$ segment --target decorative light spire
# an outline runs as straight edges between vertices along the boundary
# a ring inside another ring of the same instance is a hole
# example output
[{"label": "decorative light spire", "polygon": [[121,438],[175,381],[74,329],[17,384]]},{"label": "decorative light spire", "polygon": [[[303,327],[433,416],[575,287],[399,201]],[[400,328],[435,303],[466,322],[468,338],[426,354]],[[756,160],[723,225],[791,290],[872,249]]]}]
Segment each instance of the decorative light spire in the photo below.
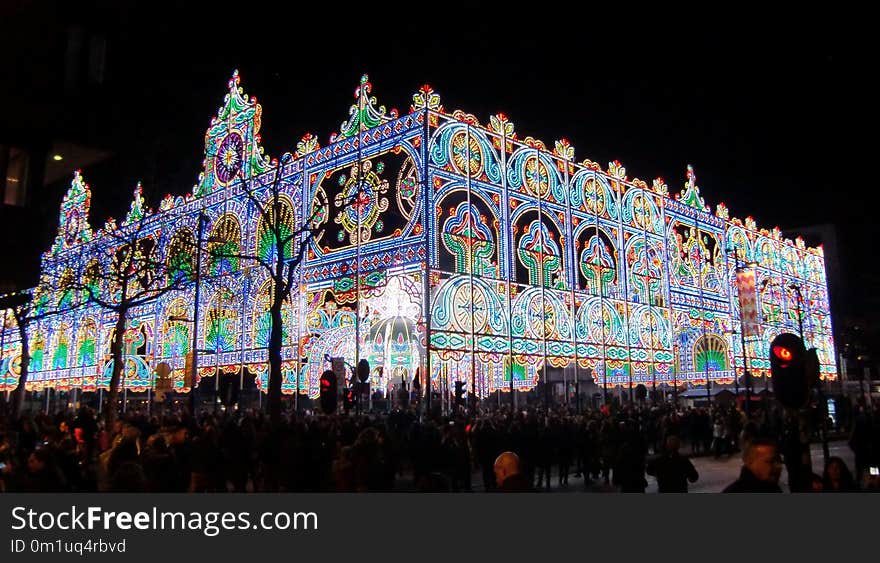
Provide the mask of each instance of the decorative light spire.
[{"label": "decorative light spire", "polygon": [[358,132],[362,132],[394,119],[398,117],[397,110],[392,108],[391,112],[387,115],[384,106],[375,107],[376,98],[369,96],[372,88],[368,75],[364,74],[361,78],[359,86],[355,90],[356,103],[349,108],[350,119],[341,123],[340,134],[331,136],[331,142],[355,136]]},{"label": "decorative light spire", "polygon": [[682,203],[709,213],[711,212],[710,208],[705,203],[704,199],[700,196],[699,189],[696,183],[696,177],[692,165],[687,164],[687,180],[683,191],[676,195],[676,199]]}]

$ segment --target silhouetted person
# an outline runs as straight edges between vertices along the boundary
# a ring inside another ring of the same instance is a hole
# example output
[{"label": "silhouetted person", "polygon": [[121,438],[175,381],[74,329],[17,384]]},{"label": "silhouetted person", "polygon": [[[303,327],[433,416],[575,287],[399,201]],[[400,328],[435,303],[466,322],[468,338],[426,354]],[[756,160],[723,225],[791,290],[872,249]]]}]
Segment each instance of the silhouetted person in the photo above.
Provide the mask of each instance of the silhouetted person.
[{"label": "silhouetted person", "polygon": [[852,474],[843,460],[838,457],[830,457],[827,464],[822,478],[823,492],[841,493],[854,492],[858,492],[859,488]]},{"label": "silhouetted person", "polygon": [[768,439],[759,438],[754,440],[747,445],[743,452],[743,465],[739,479],[724,489],[723,493],[781,493],[782,491],[778,484],[781,475],[783,464],[775,442]]},{"label": "silhouetted person", "polygon": [[50,452],[45,449],[37,449],[28,456],[26,463],[25,472],[16,491],[25,492],[62,492],[66,490],[60,474],[53,462]]},{"label": "silhouetted person", "polygon": [[519,458],[515,453],[508,451],[498,456],[494,463],[494,471],[499,492],[534,492],[530,482],[521,472]]},{"label": "silhouetted person", "polygon": [[662,455],[650,462],[647,466],[647,474],[655,476],[657,480],[659,493],[688,493],[688,482],[693,483],[697,481],[699,477],[698,473],[690,460],[679,453],[680,443],[678,436],[669,436],[666,440],[666,449]]}]

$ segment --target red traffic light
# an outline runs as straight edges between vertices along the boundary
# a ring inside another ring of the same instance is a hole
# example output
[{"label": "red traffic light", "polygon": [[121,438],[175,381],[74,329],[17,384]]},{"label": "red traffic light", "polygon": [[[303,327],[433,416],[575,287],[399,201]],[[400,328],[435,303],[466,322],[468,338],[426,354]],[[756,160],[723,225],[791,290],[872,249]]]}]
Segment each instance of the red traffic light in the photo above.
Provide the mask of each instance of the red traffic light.
[{"label": "red traffic light", "polygon": [[780,367],[787,368],[793,358],[793,354],[791,350],[784,346],[778,345],[772,346],[772,351],[774,355],[779,362]]},{"label": "red traffic light", "polygon": [[806,353],[802,339],[791,333],[781,333],[770,344],[770,358],[771,375],[774,393],[779,401],[786,407],[795,408],[802,408],[809,399],[809,383],[805,368],[805,357]]}]

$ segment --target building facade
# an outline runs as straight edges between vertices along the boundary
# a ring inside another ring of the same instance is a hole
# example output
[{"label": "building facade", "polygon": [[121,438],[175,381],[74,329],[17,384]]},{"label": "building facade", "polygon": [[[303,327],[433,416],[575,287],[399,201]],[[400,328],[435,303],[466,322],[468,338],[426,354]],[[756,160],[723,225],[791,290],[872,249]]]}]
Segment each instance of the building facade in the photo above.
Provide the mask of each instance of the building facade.
[{"label": "building facade", "polygon": [[[348,117],[324,148],[311,133],[304,136],[292,154],[273,161],[260,148],[261,107],[243,92],[235,72],[223,105],[206,132],[204,168],[191,194],[165,197],[155,211],[147,208],[138,185],[127,219],[95,230],[89,225],[90,188],[78,172],[63,202],[57,240],[41,260],[44,280],[61,280],[33,290],[37,307],[61,306],[63,311],[34,323],[29,330],[31,359],[28,389],[94,390],[108,386],[114,318],[107,312],[72,295],[64,281],[113,255],[121,233],[137,228],[169,270],[193,274],[200,213],[207,217],[204,234],[209,246],[202,260],[200,303],[196,308],[191,285],[164,295],[131,311],[125,335],[125,387],[136,391],[152,387],[157,366],[166,363],[180,391],[186,355],[197,338],[200,379],[224,373],[253,375],[266,388],[270,281],[253,257],[269,260],[276,255],[257,205],[273,181],[281,182],[280,220],[294,234],[305,222],[319,228],[296,271],[296,287],[284,311],[283,392],[318,396],[318,379],[333,357],[370,360],[372,385],[384,390],[403,380],[447,388],[460,379],[481,398],[495,391],[530,390],[553,371],[590,377],[599,386],[681,387],[733,382],[747,365],[755,378],[769,375],[769,343],[779,332],[797,332],[802,323],[806,346],[817,348],[823,379],[837,377],[823,251],[782,237],[780,231],[758,228],[753,220],[731,218],[722,203],[713,212],[700,195],[694,172],[689,166],[682,192],[672,195],[664,181],[630,179],[618,161],[604,168],[588,160],[579,161],[564,138],[551,146],[530,137],[522,138],[504,114],[492,115],[486,125],[463,111],[447,111],[429,85],[419,89],[406,113],[378,108],[366,75],[361,79]],[[748,265],[755,270],[760,331],[742,342],[736,267]],[[2,335],[2,384],[7,390],[17,385],[21,345],[9,314]],[[192,335],[192,317],[198,312],[199,334]]]}]

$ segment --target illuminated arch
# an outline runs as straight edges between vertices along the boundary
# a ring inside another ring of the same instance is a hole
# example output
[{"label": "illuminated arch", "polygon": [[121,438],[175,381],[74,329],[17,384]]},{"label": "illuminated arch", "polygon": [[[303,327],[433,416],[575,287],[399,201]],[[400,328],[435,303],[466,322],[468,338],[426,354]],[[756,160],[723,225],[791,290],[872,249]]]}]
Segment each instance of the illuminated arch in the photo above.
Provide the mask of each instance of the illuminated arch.
[{"label": "illuminated arch", "polygon": [[712,334],[708,334],[700,337],[695,343],[693,356],[694,360],[693,368],[695,373],[716,372],[728,371],[729,367],[729,355],[728,344],[722,337]]},{"label": "illuminated arch", "polygon": [[451,121],[438,128],[432,136],[429,148],[430,162],[447,170],[472,177],[485,179],[495,183],[501,183],[502,175],[499,157],[484,133],[477,128],[455,121]]},{"label": "illuminated arch", "polygon": [[644,237],[638,236],[632,236],[626,246],[626,252],[627,268],[630,287],[629,299],[637,303],[651,304],[662,291],[663,263],[659,249],[653,244],[653,240],[649,240],[646,246]]},{"label": "illuminated arch", "polygon": [[45,369],[44,363],[46,348],[45,338],[41,329],[37,329],[30,338],[30,356],[29,371],[34,372],[39,372]]},{"label": "illuminated arch", "polygon": [[[266,279],[258,286],[258,290],[254,297],[252,320],[253,339],[252,344],[256,349],[267,349],[269,345],[271,326],[271,314],[270,309],[271,305],[273,284],[270,279]],[[282,345],[287,346],[294,342],[298,331],[294,330],[298,317],[298,308],[293,304],[298,302],[298,295],[294,290],[282,304]]]},{"label": "illuminated arch", "polygon": [[583,169],[574,175],[571,182],[572,187],[571,191],[572,205],[589,214],[612,220],[618,220],[620,212],[617,192],[613,189],[605,176],[588,169]]},{"label": "illuminated arch", "polygon": [[225,213],[216,220],[210,232],[208,247],[208,270],[211,275],[222,275],[238,272],[240,265],[240,256],[242,247],[241,236],[241,228],[238,218],[231,213]]},{"label": "illuminated arch", "polygon": [[194,279],[195,275],[195,252],[197,252],[195,239],[191,230],[187,228],[181,228],[175,233],[170,242],[167,249],[167,265],[168,279],[169,283],[178,283]]},{"label": "illuminated arch", "polygon": [[464,201],[457,206],[454,210],[450,210],[450,215],[441,225],[441,239],[445,248],[454,258],[454,272],[459,273],[469,273],[490,277],[497,277],[497,263],[498,241],[495,217],[490,215],[487,219],[474,204]]},{"label": "illuminated arch", "polygon": [[58,307],[61,309],[65,309],[70,308],[76,305],[77,293],[73,288],[75,281],[75,275],[72,269],[66,268],[62,274],[58,283],[58,296],[59,294]]},{"label": "illuminated arch", "polygon": [[579,231],[575,238],[578,242],[577,249],[579,287],[595,295],[601,294],[606,297],[616,294],[619,282],[618,275],[618,261],[615,240],[601,226],[589,225]]},{"label": "illuminated arch", "polygon": [[518,262],[528,273],[528,284],[563,289],[567,286],[564,265],[564,257],[561,245],[561,231],[550,213],[539,217],[536,210],[531,210],[517,216],[512,219],[516,251]]},{"label": "illuminated arch", "polygon": [[221,353],[234,351],[237,347],[239,332],[239,298],[231,289],[221,288],[214,293],[204,314],[203,324],[205,348],[213,352]]},{"label": "illuminated arch", "polygon": [[731,249],[737,250],[740,261],[750,262],[754,260],[754,255],[751,243],[747,233],[742,227],[737,226],[733,226],[728,229],[727,235],[728,245]]},{"label": "illuminated arch", "polygon": [[54,369],[64,369],[68,367],[68,361],[70,350],[70,333],[71,329],[67,323],[62,322],[55,328],[51,368]]},{"label": "illuminated arch", "polygon": [[183,298],[176,298],[167,306],[161,329],[161,344],[160,355],[164,358],[184,357],[192,350],[191,341],[191,324],[188,320],[191,316],[190,307]]},{"label": "illuminated arch", "polygon": [[546,200],[553,194],[561,194],[559,187],[562,181],[555,165],[549,158],[547,154],[528,146],[523,146],[514,152],[508,160],[507,171],[508,186],[512,189],[518,190],[533,197]]},{"label": "illuminated arch", "polygon": [[663,232],[663,227],[659,210],[652,196],[644,190],[639,188],[630,188],[624,195],[622,208],[623,214],[623,221],[628,224],[639,229],[643,229],[650,233],[658,234]]},{"label": "illuminated arch", "polygon": [[[278,205],[278,218],[275,217],[275,210],[271,200],[262,203],[264,214],[259,214],[255,234],[255,255],[270,264],[276,259],[278,240],[285,241],[282,253],[284,259],[289,259],[293,257],[293,251],[295,244],[293,237],[297,225],[293,202],[287,195],[280,194]],[[271,229],[274,224],[279,228],[279,236],[277,239]]]},{"label": "illuminated arch", "polygon": [[88,318],[81,323],[77,336],[76,361],[77,366],[82,367],[92,366],[96,365],[98,361],[97,354],[97,330],[95,320]]}]

